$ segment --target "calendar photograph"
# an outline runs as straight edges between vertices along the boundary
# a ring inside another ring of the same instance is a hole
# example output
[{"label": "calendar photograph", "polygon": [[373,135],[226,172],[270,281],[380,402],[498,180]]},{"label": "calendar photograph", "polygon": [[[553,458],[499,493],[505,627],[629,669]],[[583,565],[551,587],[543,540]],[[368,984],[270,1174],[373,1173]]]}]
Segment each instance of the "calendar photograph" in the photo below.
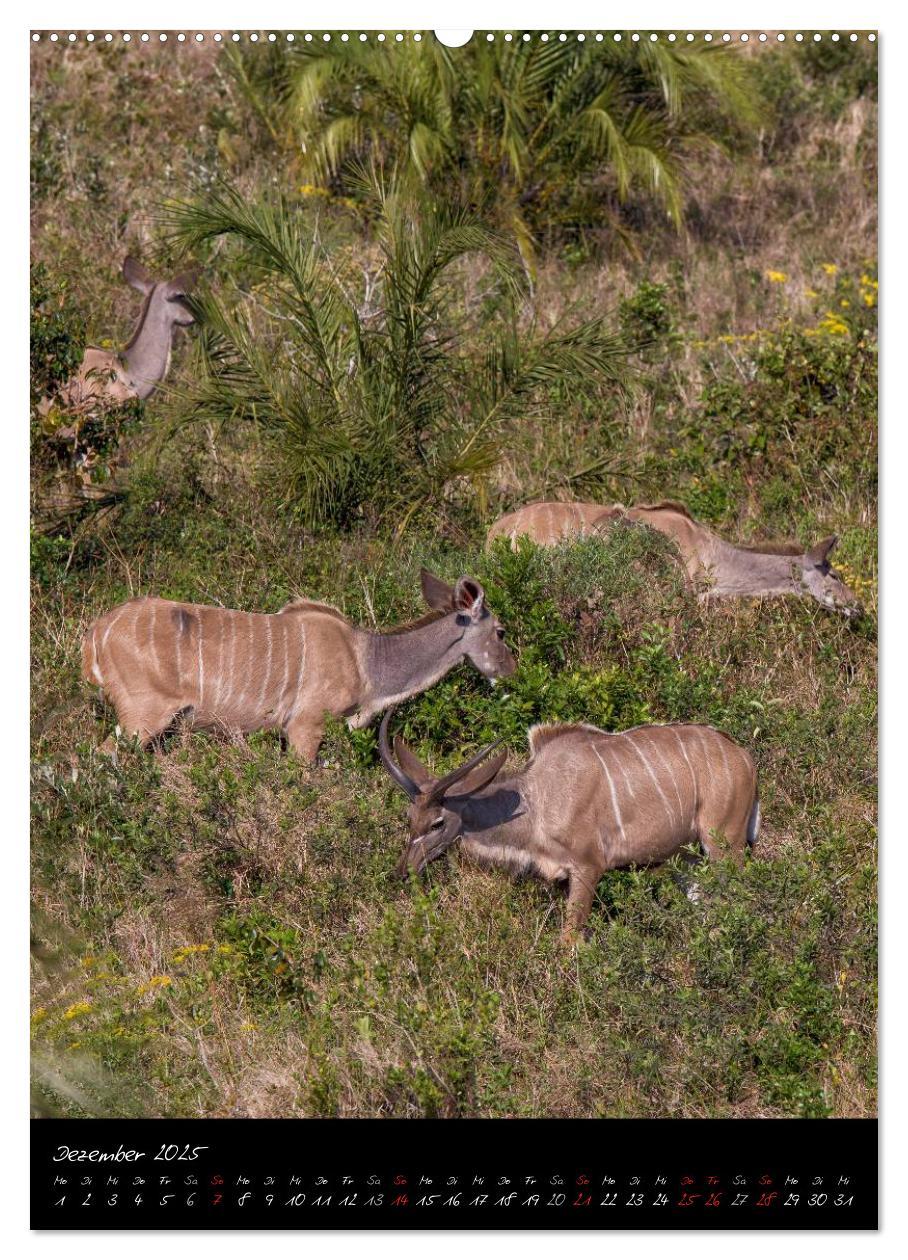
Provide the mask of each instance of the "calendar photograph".
[{"label": "calendar photograph", "polygon": [[877,1113],[877,37],[866,31],[667,31],[392,31],[32,31],[30,138],[32,1129],[61,1121],[433,1122],[874,1121]]}]

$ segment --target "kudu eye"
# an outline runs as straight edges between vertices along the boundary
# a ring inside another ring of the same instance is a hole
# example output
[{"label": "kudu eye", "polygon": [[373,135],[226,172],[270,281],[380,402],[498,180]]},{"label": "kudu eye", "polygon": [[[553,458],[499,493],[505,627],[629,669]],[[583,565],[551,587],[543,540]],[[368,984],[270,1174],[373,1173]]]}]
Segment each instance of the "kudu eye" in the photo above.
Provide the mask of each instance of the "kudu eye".
[{"label": "kudu eye", "polygon": [[505,630],[501,627],[496,628],[496,635],[499,640],[503,640],[505,637]]},{"label": "kudu eye", "polygon": [[444,825],[444,818],[439,818],[432,823],[429,830],[435,831],[441,829]]}]

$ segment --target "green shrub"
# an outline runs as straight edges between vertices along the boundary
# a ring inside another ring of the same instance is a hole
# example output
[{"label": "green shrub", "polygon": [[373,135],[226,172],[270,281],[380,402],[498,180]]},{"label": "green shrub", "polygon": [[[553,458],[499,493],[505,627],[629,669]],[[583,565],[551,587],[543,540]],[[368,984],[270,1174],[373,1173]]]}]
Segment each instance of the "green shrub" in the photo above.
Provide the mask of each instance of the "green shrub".
[{"label": "green shrub", "polygon": [[84,320],[70,293],[68,282],[58,275],[53,277],[45,263],[32,264],[30,276],[30,362],[32,406],[65,382],[81,364],[86,335]]}]

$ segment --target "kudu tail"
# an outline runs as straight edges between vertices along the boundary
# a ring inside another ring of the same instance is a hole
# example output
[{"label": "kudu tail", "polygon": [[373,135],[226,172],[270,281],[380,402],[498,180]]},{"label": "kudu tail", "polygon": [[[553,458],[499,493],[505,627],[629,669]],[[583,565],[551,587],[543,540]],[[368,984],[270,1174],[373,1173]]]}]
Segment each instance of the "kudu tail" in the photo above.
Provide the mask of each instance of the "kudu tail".
[{"label": "kudu tail", "polygon": [[88,682],[100,686],[104,684],[99,666],[95,642],[94,625],[85,634],[82,641],[82,676]]},{"label": "kudu tail", "polygon": [[748,822],[746,837],[747,846],[753,849],[758,838],[761,818],[761,811],[759,797],[755,792],[754,801]]}]

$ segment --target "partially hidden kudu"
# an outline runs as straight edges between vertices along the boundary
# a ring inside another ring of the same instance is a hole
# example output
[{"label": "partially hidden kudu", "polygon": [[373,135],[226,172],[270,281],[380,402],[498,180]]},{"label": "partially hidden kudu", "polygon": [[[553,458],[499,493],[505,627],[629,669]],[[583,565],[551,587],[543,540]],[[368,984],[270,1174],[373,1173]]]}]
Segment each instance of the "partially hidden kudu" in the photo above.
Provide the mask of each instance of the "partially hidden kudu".
[{"label": "partially hidden kudu", "polygon": [[410,798],[409,840],[398,865],[398,875],[420,871],[459,839],[464,854],[481,865],[504,867],[516,875],[534,874],[549,882],[568,881],[565,939],[571,939],[587,922],[599,879],[609,870],[664,862],[697,840],[711,859],[727,856],[742,866],[746,846],[756,842],[760,818],[755,764],[747,751],[712,726],[688,724],[642,726],[614,734],[583,724],[537,725],[528,731],[531,759],[519,773],[499,778],[507,757],[505,750],[490,758],[494,744],[441,778],[432,775],[398,736],[389,748],[387,712],[379,729],[379,751],[386,771]]},{"label": "partially hidden kudu", "polygon": [[516,662],[504,641],[504,629],[486,604],[482,585],[463,576],[452,586],[423,569],[421,576],[422,593],[432,611],[417,621],[380,634],[351,625],[337,608],[300,598],[274,614],[251,613],[149,597],[132,599],[98,618],[85,633],[82,649],[83,675],[113,701],[122,731],[147,745],[166,730],[178,715],[186,715],[194,727],[218,727],[243,732],[278,728],[301,758],[314,759],[324,733],[326,714],[346,718],[351,728],[363,727],[390,704],[426,690],[466,657],[491,681],[514,673]]},{"label": "partially hidden kudu", "polygon": [[735,546],[722,539],[695,520],[682,504],[669,500],[654,504],[628,507],[586,503],[534,502],[501,517],[488,531],[488,542],[500,537],[510,538],[514,547],[519,536],[526,536],[540,545],[553,545],[572,538],[602,534],[615,524],[642,523],[669,537],[678,546],[689,579],[702,588],[705,597],[809,595],[823,605],[854,617],[860,610],[859,598],[832,569],[828,557],[839,540],[833,534],[807,550],[797,543],[760,543],[749,546]]},{"label": "partially hidden kudu", "polygon": [[[123,275],[127,282],[145,298],[132,338],[121,353],[94,347],[87,347],[79,370],[58,392],[58,398],[67,407],[77,407],[96,401],[118,404],[134,399],[146,399],[168,374],[174,329],[192,324],[195,318],[185,300],[197,279],[198,269],[192,268],[167,281],[157,281],[132,257],[128,256],[123,263]],[[49,410],[52,401],[44,400],[43,410]]]}]

